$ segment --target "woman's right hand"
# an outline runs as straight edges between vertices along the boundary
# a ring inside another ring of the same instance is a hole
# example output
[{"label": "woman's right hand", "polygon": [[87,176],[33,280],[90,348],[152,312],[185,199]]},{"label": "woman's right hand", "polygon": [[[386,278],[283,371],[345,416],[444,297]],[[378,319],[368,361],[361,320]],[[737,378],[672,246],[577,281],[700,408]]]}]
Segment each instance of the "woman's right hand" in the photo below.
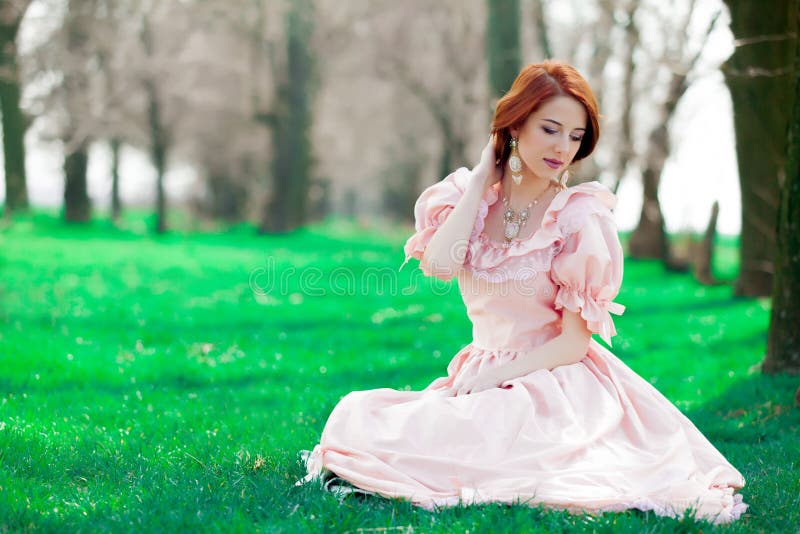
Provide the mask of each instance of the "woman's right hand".
[{"label": "woman's right hand", "polygon": [[496,134],[492,134],[486,146],[482,150],[479,163],[472,169],[476,179],[481,181],[484,189],[487,189],[502,179],[502,169],[495,164],[496,158],[494,147]]}]

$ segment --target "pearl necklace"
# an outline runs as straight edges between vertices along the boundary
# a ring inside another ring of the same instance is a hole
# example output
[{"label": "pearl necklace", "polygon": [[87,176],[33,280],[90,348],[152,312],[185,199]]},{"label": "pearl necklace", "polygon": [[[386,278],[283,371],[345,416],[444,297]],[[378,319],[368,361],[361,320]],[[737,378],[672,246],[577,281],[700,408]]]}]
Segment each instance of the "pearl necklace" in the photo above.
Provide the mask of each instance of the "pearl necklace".
[{"label": "pearl necklace", "polygon": [[503,190],[502,201],[505,208],[504,213],[504,217],[505,229],[504,234],[506,245],[510,244],[511,241],[517,237],[529,218],[529,211],[531,207],[537,205],[542,196],[550,189],[551,183],[548,183],[548,186],[524,208],[516,212],[510,205],[510,202]]}]

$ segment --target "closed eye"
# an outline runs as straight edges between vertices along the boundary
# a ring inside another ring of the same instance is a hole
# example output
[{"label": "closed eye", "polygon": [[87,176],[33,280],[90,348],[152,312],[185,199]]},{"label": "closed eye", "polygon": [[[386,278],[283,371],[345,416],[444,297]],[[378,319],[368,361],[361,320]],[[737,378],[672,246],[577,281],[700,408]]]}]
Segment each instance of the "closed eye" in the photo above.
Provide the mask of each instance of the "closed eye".
[{"label": "closed eye", "polygon": [[582,136],[571,136],[571,140],[575,142],[579,142],[582,141]]}]

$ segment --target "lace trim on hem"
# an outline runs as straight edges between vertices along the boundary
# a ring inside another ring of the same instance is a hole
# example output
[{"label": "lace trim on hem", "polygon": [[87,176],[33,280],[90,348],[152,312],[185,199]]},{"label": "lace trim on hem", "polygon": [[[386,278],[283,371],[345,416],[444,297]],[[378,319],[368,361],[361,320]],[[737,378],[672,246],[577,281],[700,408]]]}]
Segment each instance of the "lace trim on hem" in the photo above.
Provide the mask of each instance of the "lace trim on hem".
[{"label": "lace trim on hem", "polygon": [[[510,498],[483,496],[477,488],[461,488],[460,494],[442,498],[412,499],[413,504],[434,511],[441,508],[462,505],[482,504],[492,502],[502,502],[506,504],[525,504],[565,510],[571,513],[615,513],[635,509],[645,512],[651,511],[661,516],[679,518],[691,510],[696,513],[696,509],[688,502],[678,505],[650,497],[624,498],[617,502],[599,505],[572,503],[549,503],[521,497]],[[294,486],[300,486],[315,480],[323,490],[331,492],[341,502],[349,495],[381,495],[376,492],[358,487],[349,481],[340,477],[322,465],[320,445],[316,445],[312,451],[301,450],[299,454],[308,474],[296,482]],[[720,493],[720,510],[715,514],[707,512],[695,517],[707,520],[714,524],[725,524],[739,519],[750,506],[743,502],[742,493],[735,493],[733,487],[726,485],[711,485],[707,491]]]}]

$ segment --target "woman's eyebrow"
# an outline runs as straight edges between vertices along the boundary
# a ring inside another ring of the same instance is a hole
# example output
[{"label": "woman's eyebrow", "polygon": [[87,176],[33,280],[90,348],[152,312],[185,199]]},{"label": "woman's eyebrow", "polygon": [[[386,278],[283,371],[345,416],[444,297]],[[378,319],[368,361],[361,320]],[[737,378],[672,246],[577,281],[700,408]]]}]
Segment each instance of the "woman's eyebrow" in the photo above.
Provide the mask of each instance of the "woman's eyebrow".
[{"label": "woman's eyebrow", "polygon": [[[564,126],[559,122],[555,120],[547,118],[546,118],[542,120],[549,122],[550,122],[562,127]],[[587,129],[580,127],[582,128],[574,128],[574,130],[581,130],[585,131]]]}]

